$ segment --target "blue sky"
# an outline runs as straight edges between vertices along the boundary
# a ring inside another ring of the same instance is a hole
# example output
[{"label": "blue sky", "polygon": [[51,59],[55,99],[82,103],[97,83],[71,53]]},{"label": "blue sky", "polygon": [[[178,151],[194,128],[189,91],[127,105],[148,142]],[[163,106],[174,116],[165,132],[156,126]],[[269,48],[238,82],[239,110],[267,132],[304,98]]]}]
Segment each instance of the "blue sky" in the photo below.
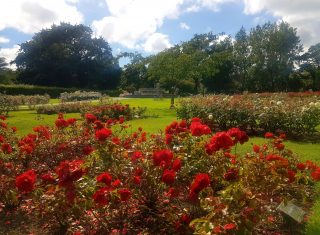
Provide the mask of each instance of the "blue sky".
[{"label": "blue sky", "polygon": [[5,57],[8,61],[13,60],[19,48],[19,44],[31,39],[34,34],[43,28],[47,28],[62,21],[74,24],[81,23],[91,26],[95,36],[101,36],[109,42],[115,54],[124,51],[138,51],[146,55],[158,52],[173,45],[190,39],[193,35],[208,32],[219,33],[224,32],[233,37],[242,25],[248,30],[256,25],[271,21],[283,20],[289,22],[292,26],[297,28],[303,44],[307,47],[320,41],[320,16],[320,0],[189,0],[2,0],[0,4],[0,56]]}]

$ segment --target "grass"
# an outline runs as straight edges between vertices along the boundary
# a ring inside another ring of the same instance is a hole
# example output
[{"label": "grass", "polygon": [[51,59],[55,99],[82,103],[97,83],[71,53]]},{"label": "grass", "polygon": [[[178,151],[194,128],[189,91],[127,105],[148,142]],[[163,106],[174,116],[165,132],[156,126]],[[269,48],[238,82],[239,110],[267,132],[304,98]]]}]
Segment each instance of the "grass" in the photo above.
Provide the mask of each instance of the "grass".
[{"label": "grass", "polygon": [[[168,124],[177,119],[175,110],[169,108],[170,106],[170,99],[160,99],[146,98],[144,99],[139,98],[135,99],[122,99],[118,101],[124,104],[128,104],[132,107],[147,107],[147,115],[151,117],[144,119],[138,119],[127,122],[131,125],[131,130],[134,131],[139,127],[143,127],[143,129],[149,133],[154,133],[164,129]],[[32,127],[39,125],[53,125],[58,115],[37,115],[34,110],[20,110],[22,111],[10,112],[8,119],[9,126],[17,126],[19,135],[24,135],[32,131]],[[286,141],[286,147],[294,151],[302,161],[311,160],[320,164],[320,143],[315,144],[301,141]],[[320,235],[320,184],[316,184],[316,188],[318,197],[312,209],[311,215],[306,226],[306,235]],[[265,139],[260,137],[251,137],[249,142],[238,148],[238,153],[244,153],[252,149],[252,143],[261,144],[265,142]],[[73,113],[65,115],[66,119],[70,117],[80,118],[79,113]],[[59,99],[53,99],[49,102],[53,104],[59,103]],[[175,103],[179,103],[177,99]]]}]

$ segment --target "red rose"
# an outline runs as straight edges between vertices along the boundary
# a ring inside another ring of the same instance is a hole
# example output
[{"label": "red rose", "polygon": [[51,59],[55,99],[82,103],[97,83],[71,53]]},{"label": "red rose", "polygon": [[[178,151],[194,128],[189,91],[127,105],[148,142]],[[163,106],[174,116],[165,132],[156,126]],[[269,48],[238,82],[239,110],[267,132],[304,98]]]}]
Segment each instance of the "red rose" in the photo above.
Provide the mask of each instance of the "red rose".
[{"label": "red rose", "polygon": [[1,148],[3,152],[3,153],[8,154],[12,153],[12,148],[10,144],[6,143],[2,144]]},{"label": "red rose", "polygon": [[173,153],[168,149],[162,149],[164,150],[159,150],[154,152],[153,155],[153,161],[155,166],[162,166],[169,167],[171,163],[173,157]]},{"label": "red rose", "polygon": [[128,189],[120,189],[119,191],[118,189],[119,196],[120,194],[120,199],[121,201],[125,201],[129,200],[129,199],[131,196],[131,191]]},{"label": "red rose", "polygon": [[33,190],[35,186],[34,187],[36,180],[36,175],[35,171],[31,169],[16,177],[15,184],[19,191],[23,192],[24,193],[28,193],[32,191]]},{"label": "red rose", "polygon": [[112,176],[108,173],[105,172],[97,176],[96,180],[98,181],[96,182],[103,183],[108,186],[110,186],[112,181]]},{"label": "red rose", "polygon": [[175,180],[176,172],[172,170],[165,169],[162,175],[162,180],[165,184],[170,185],[172,185],[173,184]]},{"label": "red rose", "polygon": [[301,162],[299,164],[298,162],[296,166],[298,167],[296,168],[302,171],[306,169],[306,164],[305,164]]},{"label": "red rose", "polygon": [[84,147],[83,147],[82,151],[84,155],[89,155],[95,150],[92,146],[88,145]]},{"label": "red rose", "polygon": [[230,169],[228,169],[226,173],[224,175],[224,179],[228,181],[230,181],[237,180],[239,171],[237,170],[239,169],[232,168]]},{"label": "red rose", "polygon": [[289,178],[289,183],[290,183],[294,182],[295,178],[296,172],[290,169],[288,169],[287,174],[288,180]]},{"label": "red rose", "polygon": [[51,173],[44,173],[46,174],[42,174],[41,177],[42,180],[47,182],[51,183],[55,182],[55,180],[53,176],[52,177]]},{"label": "red rose", "polygon": [[266,132],[268,133],[265,133],[264,137],[267,138],[273,138],[274,136],[274,134],[270,132]]},{"label": "red rose", "polygon": [[176,171],[179,171],[181,168],[181,164],[182,166],[181,161],[180,159],[175,159],[172,164],[172,169]]},{"label": "red rose", "polygon": [[95,115],[88,113],[86,114],[85,115],[85,116],[87,123],[94,123],[97,119]]},{"label": "red rose", "polygon": [[255,153],[259,153],[260,151],[260,146],[258,145],[253,145],[253,150]]},{"label": "red rose", "polygon": [[94,196],[92,196],[95,202],[96,203],[103,206],[104,205],[108,204],[109,202],[108,196],[108,192],[107,188],[102,188],[98,190],[92,195]]},{"label": "red rose", "polygon": [[236,225],[234,223],[230,223],[225,225],[222,227],[226,230],[232,230],[236,228]]},{"label": "red rose", "polygon": [[190,187],[190,193],[189,195],[190,199],[195,200],[198,196],[199,192],[210,185],[210,178],[208,174],[204,173],[200,173],[196,175],[194,180]]},{"label": "red rose", "polygon": [[313,179],[313,180],[318,181],[320,181],[320,168],[319,166],[316,170],[311,173],[311,175]]},{"label": "red rose", "polygon": [[112,135],[112,130],[104,128],[100,129],[95,132],[95,138],[100,141],[104,141],[109,137]]}]

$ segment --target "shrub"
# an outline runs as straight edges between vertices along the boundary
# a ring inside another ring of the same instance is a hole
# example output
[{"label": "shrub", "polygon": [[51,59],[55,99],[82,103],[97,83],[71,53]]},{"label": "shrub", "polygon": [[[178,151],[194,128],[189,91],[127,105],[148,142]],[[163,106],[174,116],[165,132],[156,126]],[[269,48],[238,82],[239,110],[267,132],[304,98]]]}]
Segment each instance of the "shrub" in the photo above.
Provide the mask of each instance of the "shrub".
[{"label": "shrub", "polygon": [[[60,113],[53,129],[42,126],[34,128],[34,133],[18,139],[10,128],[3,124],[0,130],[2,138],[0,142],[10,146],[12,151],[7,151],[8,147],[2,147],[0,154],[0,174],[1,178],[0,191],[0,202],[5,208],[9,205],[21,208],[32,218],[41,218],[41,231],[47,230],[49,234],[120,234],[211,234],[225,233],[248,234],[261,234],[282,233],[286,227],[287,218],[277,208],[280,203],[294,200],[296,205],[308,211],[312,197],[314,181],[320,181],[320,168],[311,162],[300,163],[293,153],[285,148],[283,141],[284,135],[278,137],[269,132],[266,136],[267,143],[260,146],[254,145],[253,150],[240,157],[236,151],[236,145],[249,141],[246,133],[235,127],[225,132],[210,133],[207,126],[198,118],[192,119],[191,123],[184,121],[171,123],[165,130],[165,135],[152,135],[148,138],[142,129],[129,135],[118,135],[108,123],[97,123],[93,114],[87,114],[85,122],[77,123],[76,119],[65,119]],[[292,234],[298,234],[293,219],[290,226]],[[119,130],[125,129],[127,125],[121,124]]]},{"label": "shrub", "polygon": [[232,127],[238,127],[252,133],[258,133],[270,131],[273,132],[284,132],[291,136],[307,135],[311,135],[316,132],[316,128],[320,123],[320,102],[318,96],[306,96],[287,94],[273,94],[265,93],[260,94],[225,96],[221,95],[202,97],[198,97],[183,100],[177,111],[179,117],[185,119],[189,119],[194,116],[202,118],[206,124],[217,130],[225,130]]},{"label": "shrub", "polygon": [[65,92],[60,94],[60,98],[61,102],[68,102],[77,101],[92,100],[96,100],[101,98],[102,96],[103,95],[99,92],[87,91],[76,91],[72,93]]},{"label": "shrub", "polygon": [[89,109],[87,108],[93,105],[89,102],[71,102],[73,103],[68,103],[52,104],[37,106],[36,108],[36,112],[39,114],[49,114],[70,113],[79,113],[83,111],[81,110],[84,110]]},{"label": "shrub", "polygon": [[41,95],[27,96],[24,95],[12,96],[0,93],[0,113],[4,113],[8,114],[8,112],[14,110],[18,110],[20,105],[27,105],[30,109],[34,109],[36,105],[49,103],[50,99],[50,95],[39,96]]},{"label": "shrub", "polygon": [[59,98],[61,92],[72,92],[77,90],[76,88],[72,88],[52,87],[37,86],[29,85],[25,85],[20,84],[16,85],[0,85],[0,93],[4,93],[8,95],[44,95],[48,95],[52,98]]}]

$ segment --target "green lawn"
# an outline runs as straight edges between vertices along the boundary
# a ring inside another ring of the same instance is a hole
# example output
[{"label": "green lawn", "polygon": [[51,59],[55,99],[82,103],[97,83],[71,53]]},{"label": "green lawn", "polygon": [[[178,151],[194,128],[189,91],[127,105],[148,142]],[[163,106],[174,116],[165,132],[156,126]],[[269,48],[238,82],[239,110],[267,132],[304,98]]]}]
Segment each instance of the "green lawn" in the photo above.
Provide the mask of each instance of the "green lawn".
[{"label": "green lawn", "polygon": [[[149,133],[154,133],[164,129],[171,122],[176,119],[176,114],[175,110],[170,109],[170,99],[158,99],[147,98],[143,99],[122,99],[118,101],[124,104],[128,104],[132,107],[147,107],[147,116],[151,116],[146,119],[139,119],[130,121],[127,123],[132,125],[129,131],[135,131],[139,127],[143,127],[143,129]],[[24,135],[32,131],[32,127],[39,125],[53,125],[57,115],[37,115],[34,110],[20,110],[22,111],[10,112],[8,119],[8,123],[12,126],[17,126],[19,135]],[[288,141],[286,143],[286,147],[292,150],[298,155],[303,162],[308,159],[316,162],[320,165],[320,143],[314,144],[306,142]],[[306,235],[320,235],[320,183],[317,187],[319,197],[314,206],[312,212],[312,214],[306,228]],[[252,148],[252,143],[259,144],[263,143],[265,140],[259,137],[251,137],[249,142],[238,148],[238,153],[244,153]],[[73,117],[80,118],[79,113],[73,113],[65,115],[66,118]],[[58,103],[59,99],[52,99],[49,103]],[[178,103],[178,99],[176,99],[176,103]]]}]

